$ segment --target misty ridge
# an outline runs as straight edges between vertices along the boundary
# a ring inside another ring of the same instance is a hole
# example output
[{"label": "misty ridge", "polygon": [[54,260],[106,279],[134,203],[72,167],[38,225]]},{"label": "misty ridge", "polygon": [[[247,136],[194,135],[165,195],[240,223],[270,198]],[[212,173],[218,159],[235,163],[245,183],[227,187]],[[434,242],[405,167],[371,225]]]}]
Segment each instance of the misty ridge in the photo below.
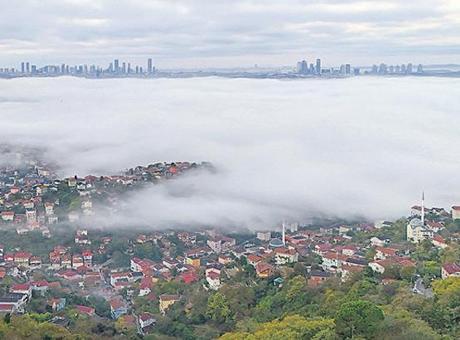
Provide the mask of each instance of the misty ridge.
[{"label": "misty ridge", "polygon": [[[373,220],[399,217],[407,214],[408,208],[419,199],[422,189],[426,192],[428,205],[449,207],[460,202],[460,195],[455,186],[459,180],[460,161],[456,147],[460,143],[458,116],[460,100],[460,79],[383,78],[368,78],[290,81],[208,78],[139,80],[135,79],[88,80],[71,78],[45,79],[28,78],[0,81],[1,142],[45,149],[44,158],[59,165],[60,176],[115,174],[131,166],[167,161],[209,161],[219,170],[215,173],[199,171],[129,194],[118,213],[97,216],[92,222],[112,226],[144,224],[152,227],[178,225],[212,225],[226,227],[268,228],[285,219],[302,222],[318,216],[349,218],[360,216]],[[1,156],[0,165],[7,158]]]}]

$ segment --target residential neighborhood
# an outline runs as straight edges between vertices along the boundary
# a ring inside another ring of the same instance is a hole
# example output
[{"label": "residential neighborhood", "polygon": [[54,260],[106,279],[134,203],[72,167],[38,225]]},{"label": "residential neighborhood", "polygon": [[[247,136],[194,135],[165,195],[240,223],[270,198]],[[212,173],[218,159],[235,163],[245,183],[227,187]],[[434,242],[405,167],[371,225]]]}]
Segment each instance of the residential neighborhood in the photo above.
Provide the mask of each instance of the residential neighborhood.
[{"label": "residential neighborhood", "polygon": [[[213,314],[214,304],[239,290],[262,289],[276,293],[300,278],[308,289],[321,291],[322,287],[347,285],[364,276],[379,286],[396,286],[403,292],[428,299],[427,292],[443,281],[460,277],[459,245],[460,231],[460,208],[454,204],[450,209],[416,206],[409,207],[407,216],[394,221],[377,222],[365,221],[349,223],[345,221],[326,221],[317,224],[281,223],[262,230],[229,230],[215,226],[186,228],[174,227],[163,229],[148,228],[104,229],[90,223],[86,217],[98,215],[98,209],[116,209],[125,192],[144,185],[154,185],[160,181],[172,180],[188,171],[212,165],[185,162],[161,163],[127,170],[121,175],[58,178],[51,166],[32,160],[20,168],[4,167],[0,169],[1,242],[0,249],[0,313],[7,315],[43,314],[52,323],[71,330],[83,321],[100,328],[101,334],[146,336],[150,334],[183,334],[178,330],[164,327],[183,314],[203,321],[210,339],[221,332],[206,321],[221,317]],[[207,310],[197,315],[199,303],[207,305]],[[234,317],[243,311],[234,310]]]}]

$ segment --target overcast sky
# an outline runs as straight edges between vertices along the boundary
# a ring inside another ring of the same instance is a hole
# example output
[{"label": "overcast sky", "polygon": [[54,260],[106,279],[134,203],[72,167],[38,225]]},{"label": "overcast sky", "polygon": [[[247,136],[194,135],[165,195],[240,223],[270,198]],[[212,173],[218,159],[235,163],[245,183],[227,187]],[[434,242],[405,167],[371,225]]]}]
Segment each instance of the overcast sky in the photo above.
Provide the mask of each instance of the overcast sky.
[{"label": "overcast sky", "polygon": [[454,63],[460,61],[460,0],[368,0],[364,1],[346,0],[104,0],[0,0],[0,65],[17,65],[23,59],[38,63],[108,63],[114,56],[133,62],[143,62],[147,56],[152,56],[159,68],[202,67],[225,67],[261,65],[292,65],[299,59],[321,57],[327,66],[348,62],[357,65],[366,65],[379,62]]}]

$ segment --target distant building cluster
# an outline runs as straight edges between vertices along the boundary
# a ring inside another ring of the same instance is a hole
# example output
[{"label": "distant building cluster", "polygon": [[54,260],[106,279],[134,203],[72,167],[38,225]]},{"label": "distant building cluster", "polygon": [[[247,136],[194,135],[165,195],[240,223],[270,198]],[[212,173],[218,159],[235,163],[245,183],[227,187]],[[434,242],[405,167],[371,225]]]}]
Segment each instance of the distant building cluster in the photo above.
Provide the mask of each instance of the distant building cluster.
[{"label": "distant building cluster", "polygon": [[382,62],[379,66],[373,65],[371,70],[366,72],[369,74],[384,75],[390,74],[401,75],[408,75],[416,73],[421,75],[423,72],[423,67],[421,63],[415,68],[412,63],[397,65],[388,65]]},{"label": "distant building cluster", "polygon": [[85,77],[116,77],[141,76],[146,77],[154,75],[156,71],[152,58],[148,58],[145,66],[133,65],[131,63],[115,59],[106,67],[99,66],[94,64],[71,65],[63,63],[59,65],[48,65],[41,67],[38,66],[29,62],[21,62],[20,67],[18,68],[0,68],[0,75],[13,76],[11,77],[32,76],[60,76],[65,75]]},{"label": "distant building cluster", "polygon": [[305,60],[299,61],[297,63],[296,69],[296,73],[300,75],[316,76],[325,75],[343,76],[352,75],[359,75],[361,69],[357,68],[352,68],[350,64],[343,64],[337,68],[322,68],[321,63],[321,59],[316,59],[315,63],[309,63]]},{"label": "distant building cluster", "polygon": [[[308,63],[306,60],[298,61],[296,66],[295,73],[302,76],[319,76],[323,75],[336,76],[343,76],[360,75],[362,70],[358,67],[353,67],[349,64],[343,64],[339,67],[323,68],[321,65],[321,59],[316,59],[316,63]],[[419,64],[416,68],[412,63],[397,65],[389,65],[382,63],[379,65],[373,65],[369,70],[365,70],[362,74],[369,75],[400,75],[423,74],[423,64]]]}]

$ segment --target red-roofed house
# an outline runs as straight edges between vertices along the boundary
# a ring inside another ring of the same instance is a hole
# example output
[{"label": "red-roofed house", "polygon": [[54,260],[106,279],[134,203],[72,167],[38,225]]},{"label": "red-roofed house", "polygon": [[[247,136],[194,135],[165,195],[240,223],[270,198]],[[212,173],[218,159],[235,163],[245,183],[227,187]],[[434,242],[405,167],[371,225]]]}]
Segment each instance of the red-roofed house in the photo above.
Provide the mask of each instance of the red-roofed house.
[{"label": "red-roofed house", "polygon": [[35,281],[31,282],[31,286],[33,291],[36,291],[42,293],[40,294],[44,294],[47,290],[49,286],[48,282],[46,280],[42,280],[40,281]]},{"label": "red-roofed house", "polygon": [[289,248],[282,247],[278,248],[275,248],[274,253],[275,251],[275,262],[277,265],[281,265],[289,263],[294,263],[298,261],[298,255],[297,251],[293,248]]},{"label": "red-roofed house", "polygon": [[383,260],[388,258],[393,257],[397,255],[397,249],[386,247],[376,247],[376,253],[374,257],[375,260]]},{"label": "red-roofed house", "polygon": [[14,262],[19,265],[27,266],[29,265],[29,261],[32,255],[30,252],[20,251],[22,252],[16,252],[14,255]]},{"label": "red-roofed house", "polygon": [[95,309],[90,307],[80,305],[76,305],[75,308],[76,309],[78,313],[83,314],[90,316],[94,316],[95,314]]},{"label": "red-roofed house", "polygon": [[248,256],[247,254],[247,263],[253,266],[258,265],[256,264],[263,260],[263,258],[257,255],[253,254],[249,254]]},{"label": "red-roofed house", "polygon": [[10,291],[12,293],[14,293],[27,294],[29,298],[32,296],[32,289],[31,285],[27,283],[22,283],[24,284],[15,284],[11,286]]},{"label": "red-roofed house", "polygon": [[460,265],[455,263],[447,263],[443,265],[441,269],[441,275],[442,279],[445,279],[449,277],[460,277]]},{"label": "red-roofed house", "polygon": [[448,246],[448,245],[445,239],[441,236],[437,234],[433,235],[432,244],[436,247],[443,249],[447,248]]},{"label": "red-roofed house", "polygon": [[153,284],[152,277],[148,276],[146,276],[142,278],[142,279],[139,286],[139,296],[144,296],[149,294],[150,293],[153,286]]},{"label": "red-roofed house", "polygon": [[186,284],[190,284],[194,282],[198,281],[198,276],[195,272],[191,271],[187,271],[179,275],[179,279],[185,283]]},{"label": "red-roofed house", "polygon": [[270,264],[263,262],[258,262],[255,267],[256,271],[256,275],[260,278],[267,278],[272,275],[273,269],[273,268]]},{"label": "red-roofed house", "polygon": [[221,285],[220,278],[220,272],[218,271],[212,270],[208,270],[210,271],[206,271],[206,281],[208,282],[209,288],[213,290],[217,290],[219,289]]}]

